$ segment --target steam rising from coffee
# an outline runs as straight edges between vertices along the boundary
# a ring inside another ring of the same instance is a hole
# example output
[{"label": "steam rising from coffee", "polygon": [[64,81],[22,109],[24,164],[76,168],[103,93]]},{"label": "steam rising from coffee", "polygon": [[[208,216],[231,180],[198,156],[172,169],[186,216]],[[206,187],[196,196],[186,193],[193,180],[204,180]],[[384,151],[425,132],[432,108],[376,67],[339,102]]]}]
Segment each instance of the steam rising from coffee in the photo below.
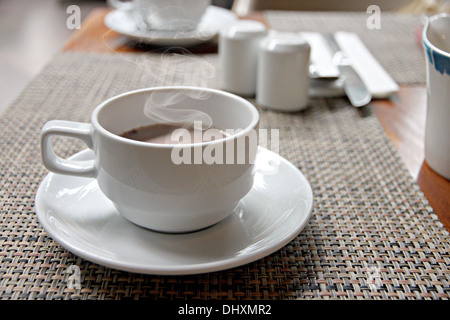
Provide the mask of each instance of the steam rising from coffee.
[{"label": "steam rising from coffee", "polygon": [[195,123],[201,123],[202,129],[204,130],[212,127],[212,120],[210,116],[204,112],[192,109],[174,109],[170,107],[183,102],[187,98],[199,100],[203,100],[208,98],[208,96],[195,91],[188,91],[186,92],[174,92],[169,94],[165,92],[154,92],[148,97],[144,108],[144,114],[149,118],[156,122],[181,126],[185,128],[193,128]]},{"label": "steam rising from coffee", "polygon": [[[152,83],[159,86],[169,85],[184,85],[186,80],[191,85],[195,85],[201,87],[207,87],[211,79],[215,77],[215,67],[203,59],[196,56],[184,48],[171,48],[166,50],[161,54],[160,59],[157,63],[146,55],[141,55],[137,63],[144,68],[145,74],[143,80],[151,80]],[[201,122],[204,130],[212,127],[212,119],[207,113],[197,110],[179,107],[182,102],[194,99],[200,101],[208,99],[210,95],[208,92],[191,90],[177,91],[155,92],[149,95],[144,106],[144,114],[150,119],[158,123],[163,123],[177,125],[187,128],[193,128],[195,123]],[[195,75],[195,81],[191,81],[191,75]],[[192,101],[188,103],[192,106]]]}]

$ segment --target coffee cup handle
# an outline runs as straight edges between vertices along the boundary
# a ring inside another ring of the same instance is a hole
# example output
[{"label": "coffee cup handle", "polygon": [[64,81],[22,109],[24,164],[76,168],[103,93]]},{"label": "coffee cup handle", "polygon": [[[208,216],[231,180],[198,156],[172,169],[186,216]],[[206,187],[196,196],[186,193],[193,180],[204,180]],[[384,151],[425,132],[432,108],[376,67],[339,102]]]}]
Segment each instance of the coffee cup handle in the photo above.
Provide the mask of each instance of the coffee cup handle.
[{"label": "coffee cup handle", "polygon": [[91,149],[93,148],[92,129],[92,124],[58,120],[53,120],[46,123],[42,129],[40,138],[41,144],[41,154],[44,166],[49,170],[55,173],[65,174],[84,177],[96,177],[96,171],[94,160],[84,161],[67,160],[60,157],[55,154],[51,140],[51,136],[63,136],[75,138],[82,141]]}]

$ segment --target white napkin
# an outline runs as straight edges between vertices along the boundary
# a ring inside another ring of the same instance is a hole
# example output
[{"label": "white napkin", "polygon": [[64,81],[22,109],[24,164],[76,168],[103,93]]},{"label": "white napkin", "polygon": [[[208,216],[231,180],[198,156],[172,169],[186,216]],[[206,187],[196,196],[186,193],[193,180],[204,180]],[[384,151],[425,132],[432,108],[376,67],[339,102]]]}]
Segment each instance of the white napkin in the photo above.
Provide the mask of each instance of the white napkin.
[{"label": "white napkin", "polygon": [[[388,73],[384,69],[365,46],[356,34],[348,32],[336,32],[335,35],[336,40],[340,47],[349,57],[355,70],[360,76],[374,98],[387,98],[399,90],[398,86]],[[329,67],[332,63],[332,57],[330,49],[325,39],[320,33],[308,32],[300,32],[299,35],[309,42],[312,48],[311,53],[311,62],[318,65],[321,68],[327,68],[332,75],[333,69]],[[311,82],[310,95],[317,97],[326,96],[324,97],[340,96],[344,95],[342,80],[333,81],[313,80]]]}]

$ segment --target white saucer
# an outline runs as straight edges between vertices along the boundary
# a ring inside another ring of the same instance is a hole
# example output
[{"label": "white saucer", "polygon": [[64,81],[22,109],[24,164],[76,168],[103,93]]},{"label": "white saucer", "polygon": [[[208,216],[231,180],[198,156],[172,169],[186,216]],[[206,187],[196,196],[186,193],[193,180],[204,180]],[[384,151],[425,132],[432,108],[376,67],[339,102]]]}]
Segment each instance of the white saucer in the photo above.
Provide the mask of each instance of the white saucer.
[{"label": "white saucer", "polygon": [[236,20],[237,16],[229,10],[214,6],[209,6],[196,30],[186,31],[168,31],[146,30],[140,30],[137,26],[130,12],[121,10],[113,10],[105,16],[104,22],[107,27],[134,40],[161,46],[168,46],[172,45],[187,46],[198,44],[209,40],[215,36],[221,29],[226,27]]},{"label": "white saucer", "polygon": [[[41,224],[49,235],[69,251],[88,260],[111,268],[140,273],[168,275],[193,274],[223,270],[255,261],[280,249],[300,233],[311,217],[313,202],[312,190],[306,178],[295,166],[277,154],[259,147],[255,168],[255,180],[253,188],[241,201],[236,211],[230,216],[212,227],[196,232],[185,234],[164,234],[142,228],[121,217],[111,202],[102,194],[95,179],[67,176],[50,173],[42,182],[37,192],[35,203],[37,216]],[[92,151],[86,150],[71,157],[77,160],[90,160],[93,156]]]}]

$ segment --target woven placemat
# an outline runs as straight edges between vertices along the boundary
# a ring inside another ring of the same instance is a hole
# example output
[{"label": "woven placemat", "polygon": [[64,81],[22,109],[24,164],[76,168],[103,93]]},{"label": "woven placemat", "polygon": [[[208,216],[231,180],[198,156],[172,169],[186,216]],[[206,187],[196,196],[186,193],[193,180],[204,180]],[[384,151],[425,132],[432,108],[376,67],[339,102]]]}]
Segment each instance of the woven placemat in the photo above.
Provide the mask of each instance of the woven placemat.
[{"label": "woven placemat", "polygon": [[366,24],[370,14],[355,12],[322,12],[268,11],[265,16],[270,26],[275,30],[296,32],[305,31],[324,32],[349,31],[357,34],[372,54],[398,84],[421,84],[426,82],[426,68],[423,50],[417,37],[417,32],[422,28],[422,16],[415,14],[403,14],[391,12],[380,12],[380,29],[369,29]]},{"label": "woven placemat", "polygon": [[[54,118],[87,122],[92,110],[105,99],[128,90],[157,85],[180,84],[216,86],[217,55],[180,57],[168,54],[162,59],[160,55],[63,53],[57,56],[26,89],[0,119],[1,170],[0,183],[0,299],[311,299],[448,299],[450,277],[449,236],[423,195],[408,173],[374,116],[361,114],[343,99],[314,99],[306,111],[290,114],[261,110],[261,128],[280,128],[280,154],[302,170],[311,183],[315,199],[313,216],[303,231],[285,247],[267,257],[243,266],[220,272],[186,276],[164,276],[135,274],[112,269],[87,261],[66,251],[43,230],[36,217],[34,199],[38,186],[47,173],[40,160],[39,131],[45,122]],[[57,152],[64,157],[78,151],[84,146],[61,138],[56,143]],[[79,280],[79,288],[73,285],[75,274]]]}]

